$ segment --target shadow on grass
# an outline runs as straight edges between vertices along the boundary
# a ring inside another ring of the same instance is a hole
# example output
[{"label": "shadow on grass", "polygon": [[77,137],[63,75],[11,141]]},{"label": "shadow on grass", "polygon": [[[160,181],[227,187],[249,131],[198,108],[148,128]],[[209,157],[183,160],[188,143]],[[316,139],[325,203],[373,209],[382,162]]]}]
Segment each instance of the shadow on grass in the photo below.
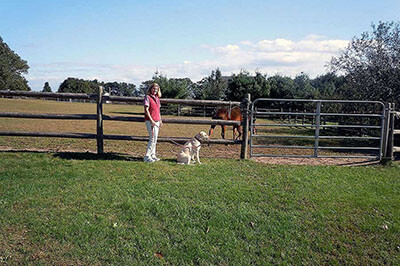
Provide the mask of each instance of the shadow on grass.
[{"label": "shadow on grass", "polygon": [[115,153],[106,153],[100,154],[88,152],[58,152],[53,154],[54,157],[63,159],[72,160],[108,160],[129,161],[143,161],[143,157],[134,157],[127,154]]},{"label": "shadow on grass", "polygon": [[[143,157],[135,157],[127,154],[117,153],[105,153],[101,154],[86,152],[57,152],[59,153],[54,153],[53,157],[69,160],[108,160],[129,161],[137,161],[141,162],[143,161]],[[168,158],[162,158],[161,161],[168,162],[176,162],[176,159]]]},{"label": "shadow on grass", "polygon": [[11,149],[7,150],[1,150],[0,153],[33,153],[52,154],[54,158],[59,158],[69,160],[108,160],[131,161],[143,161],[143,157],[135,157],[128,154],[116,153],[107,153],[99,154],[91,152],[75,152],[73,151],[57,152],[49,150],[45,150],[23,149]]},{"label": "shadow on grass", "polygon": [[370,166],[383,165],[381,164],[385,165],[386,164],[381,162],[381,161],[375,159],[373,160],[369,160],[358,162],[354,162],[342,163],[336,165],[338,166]]}]

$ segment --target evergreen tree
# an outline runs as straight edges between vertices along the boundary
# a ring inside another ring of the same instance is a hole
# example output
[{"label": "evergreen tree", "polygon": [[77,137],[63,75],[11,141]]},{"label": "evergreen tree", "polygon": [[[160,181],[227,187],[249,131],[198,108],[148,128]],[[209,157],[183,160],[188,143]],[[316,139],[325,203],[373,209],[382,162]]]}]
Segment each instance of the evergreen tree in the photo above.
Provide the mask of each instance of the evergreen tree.
[{"label": "evergreen tree", "polygon": [[170,78],[170,79],[166,76],[162,75],[160,72],[156,71],[153,76],[151,80],[148,80],[141,83],[140,89],[143,95],[146,94],[148,88],[152,83],[156,82],[160,86],[163,98],[176,98],[181,99],[188,98],[193,85],[193,82],[188,78]]},{"label": "evergreen tree", "polygon": [[51,89],[51,88],[48,82],[45,82],[44,85],[42,92],[52,92]]},{"label": "evergreen tree", "polygon": [[226,94],[226,100],[239,101],[246,97],[246,94],[250,92],[252,99],[265,98],[269,97],[270,90],[270,86],[268,80],[266,79],[266,75],[261,74],[260,72],[256,72],[256,76],[251,76],[249,72],[243,70],[237,75],[233,75],[232,77],[228,82],[228,86]]},{"label": "evergreen tree", "polygon": [[223,78],[220,70],[218,69],[212,71],[210,76],[204,78],[196,84],[193,88],[192,92],[195,99],[221,100],[225,98],[225,93],[228,85],[226,79]]}]

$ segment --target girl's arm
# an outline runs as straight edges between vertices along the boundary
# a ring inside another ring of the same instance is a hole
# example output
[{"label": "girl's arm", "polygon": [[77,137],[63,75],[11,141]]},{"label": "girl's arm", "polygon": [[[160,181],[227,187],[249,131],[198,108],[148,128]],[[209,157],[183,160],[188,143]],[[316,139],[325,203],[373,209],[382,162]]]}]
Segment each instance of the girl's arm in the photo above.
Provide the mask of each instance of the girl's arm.
[{"label": "girl's arm", "polygon": [[[161,88],[158,89],[158,93],[157,93],[159,98],[161,98],[162,93],[161,92]],[[161,127],[163,123],[162,124],[161,113],[160,111],[160,127]]]},{"label": "girl's arm", "polygon": [[156,122],[155,122],[150,114],[149,110],[149,106],[144,106],[145,112],[146,114],[149,118],[151,122],[151,123],[153,126],[156,125]]}]

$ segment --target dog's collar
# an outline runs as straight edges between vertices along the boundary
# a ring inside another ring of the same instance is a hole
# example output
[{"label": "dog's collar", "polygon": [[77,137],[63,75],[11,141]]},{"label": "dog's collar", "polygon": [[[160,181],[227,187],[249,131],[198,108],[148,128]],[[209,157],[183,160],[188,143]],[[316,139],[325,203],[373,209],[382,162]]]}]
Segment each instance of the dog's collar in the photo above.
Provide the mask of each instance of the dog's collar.
[{"label": "dog's collar", "polygon": [[202,143],[203,140],[198,138],[196,135],[194,138],[201,143]]}]

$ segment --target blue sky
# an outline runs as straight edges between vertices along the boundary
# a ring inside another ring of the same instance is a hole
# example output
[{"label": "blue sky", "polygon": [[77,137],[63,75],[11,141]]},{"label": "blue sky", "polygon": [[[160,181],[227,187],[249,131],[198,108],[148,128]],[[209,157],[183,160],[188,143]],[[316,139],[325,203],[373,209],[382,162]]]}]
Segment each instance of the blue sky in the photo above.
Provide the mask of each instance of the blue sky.
[{"label": "blue sky", "polygon": [[370,29],[371,23],[382,21],[399,21],[400,1],[390,0],[372,1],[368,0],[306,1],[267,1],[253,0],[215,1],[203,0],[182,1],[178,0],[164,1],[121,1],[29,0],[0,0],[0,37],[31,66],[27,78],[32,90],[41,90],[45,81],[49,81],[54,92],[65,78],[70,77],[134,83],[138,86],[143,80],[150,79],[156,69],[169,77],[190,77],[194,82],[209,74],[218,66],[224,75],[238,73],[242,68],[251,72],[258,70],[269,75],[279,74],[293,76],[303,71],[313,77],[326,72],[325,66],[329,59],[345,47],[350,39]]}]

